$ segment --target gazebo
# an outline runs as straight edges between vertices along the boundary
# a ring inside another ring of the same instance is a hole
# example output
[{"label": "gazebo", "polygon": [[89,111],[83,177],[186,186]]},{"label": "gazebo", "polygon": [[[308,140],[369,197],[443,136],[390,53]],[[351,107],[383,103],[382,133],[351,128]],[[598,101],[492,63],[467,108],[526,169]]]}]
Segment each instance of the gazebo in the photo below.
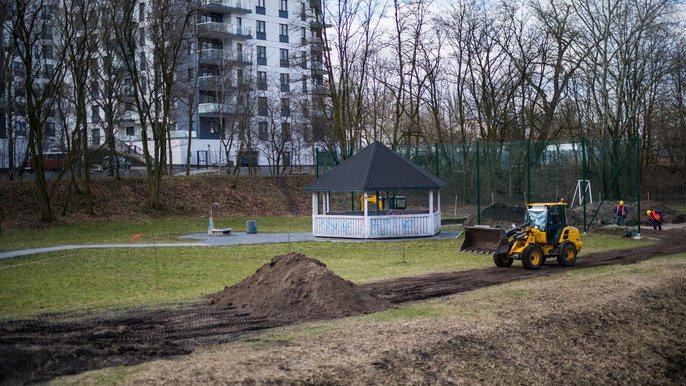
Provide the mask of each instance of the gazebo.
[{"label": "gazebo", "polygon": [[[312,194],[312,232],[315,237],[360,238],[365,239],[433,236],[441,231],[440,189],[447,184],[394,152],[380,142],[374,142],[304,188]],[[387,194],[384,201],[380,199],[379,192],[391,191],[427,191],[428,209],[419,210],[395,209],[389,203],[393,202]],[[331,197],[332,192],[350,192],[362,194],[361,210],[330,211]],[[375,208],[371,210],[370,205],[373,201]],[[320,203],[320,194],[323,198]],[[386,206],[381,208],[383,202]]]}]

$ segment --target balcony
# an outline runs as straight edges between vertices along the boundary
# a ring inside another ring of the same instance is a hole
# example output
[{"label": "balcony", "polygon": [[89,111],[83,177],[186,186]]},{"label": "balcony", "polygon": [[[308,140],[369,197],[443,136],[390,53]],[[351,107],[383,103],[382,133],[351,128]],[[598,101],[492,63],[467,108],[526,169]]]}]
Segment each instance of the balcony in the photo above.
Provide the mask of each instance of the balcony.
[{"label": "balcony", "polygon": [[326,74],[326,70],[324,66],[323,62],[314,60],[312,62],[312,74],[318,75],[322,75]]},{"label": "balcony", "polygon": [[244,13],[242,14],[252,13],[252,2],[244,0],[200,0],[200,9],[204,11],[216,13]]},{"label": "balcony", "polygon": [[203,37],[215,39],[233,38],[248,39],[252,39],[252,28],[250,27],[219,22],[202,22],[197,24],[197,32],[199,37]]},{"label": "balcony", "polygon": [[313,84],[312,87],[311,92],[312,94],[323,95],[329,94],[330,90],[326,86]]},{"label": "balcony", "polygon": [[198,112],[199,116],[204,117],[224,117],[236,114],[236,104],[220,103],[198,103]]},{"label": "balcony", "polygon": [[204,49],[198,51],[199,57],[199,63],[203,64],[207,64],[220,66],[227,63],[236,64],[243,64],[247,65],[252,64],[252,55],[248,52],[241,53],[237,52],[229,52],[222,49]]}]

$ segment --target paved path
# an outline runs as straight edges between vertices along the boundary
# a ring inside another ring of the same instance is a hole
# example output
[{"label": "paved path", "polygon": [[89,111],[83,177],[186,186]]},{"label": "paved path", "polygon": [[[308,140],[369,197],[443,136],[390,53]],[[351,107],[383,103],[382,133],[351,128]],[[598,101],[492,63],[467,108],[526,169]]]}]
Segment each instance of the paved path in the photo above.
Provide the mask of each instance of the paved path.
[{"label": "paved path", "polygon": [[[182,236],[181,239],[194,241],[174,243],[140,243],[118,244],[94,244],[72,245],[61,245],[48,247],[0,252],[0,260],[43,253],[68,250],[85,249],[137,248],[162,247],[208,247],[257,244],[298,242],[311,241],[346,242],[381,242],[396,241],[400,239],[351,239],[315,237],[310,233],[261,233],[249,234],[242,232],[237,232],[226,236],[210,236],[205,233],[199,233]],[[460,232],[452,230],[443,230],[438,234],[432,237],[422,237],[416,239],[453,239],[458,237]]]}]

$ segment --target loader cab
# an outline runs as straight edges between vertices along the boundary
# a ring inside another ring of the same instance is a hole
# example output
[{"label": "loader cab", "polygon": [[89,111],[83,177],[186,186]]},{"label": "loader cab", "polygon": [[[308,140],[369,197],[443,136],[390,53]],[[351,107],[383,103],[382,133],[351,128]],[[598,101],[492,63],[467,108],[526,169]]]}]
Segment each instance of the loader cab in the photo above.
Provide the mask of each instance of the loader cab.
[{"label": "loader cab", "polygon": [[527,209],[526,220],[532,227],[536,228],[541,232],[536,232],[536,242],[540,244],[550,244],[554,245],[558,243],[563,228],[567,225],[565,211],[566,204],[562,203],[551,203],[547,204],[530,204]]}]

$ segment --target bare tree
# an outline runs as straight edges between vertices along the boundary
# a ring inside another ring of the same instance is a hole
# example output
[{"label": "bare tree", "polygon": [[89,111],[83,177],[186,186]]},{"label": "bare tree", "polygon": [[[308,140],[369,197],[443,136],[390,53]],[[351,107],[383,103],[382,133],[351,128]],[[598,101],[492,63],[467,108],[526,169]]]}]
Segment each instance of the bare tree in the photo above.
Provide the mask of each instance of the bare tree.
[{"label": "bare tree", "polygon": [[[42,222],[51,222],[55,219],[52,200],[56,184],[50,189],[47,183],[43,163],[44,148],[48,144],[48,137],[55,134],[48,132],[49,126],[45,123],[49,120],[55,101],[55,96],[63,78],[64,64],[62,55],[54,55],[52,43],[43,44],[44,40],[53,41],[53,27],[51,21],[54,9],[54,4],[47,1],[25,0],[14,0],[17,24],[13,38],[23,73],[22,86],[22,92],[24,96],[23,108],[28,126],[28,146],[33,167],[35,171],[35,182]],[[52,57],[48,63],[47,57]]]},{"label": "bare tree", "polygon": [[[168,132],[171,120],[171,108],[175,95],[174,88],[175,84],[174,75],[177,71],[183,50],[187,46],[188,28],[192,20],[193,2],[189,0],[158,0],[148,3],[151,9],[135,14],[137,3],[123,1],[119,5],[120,28],[116,30],[118,43],[122,52],[133,90],[133,98],[141,128],[143,152],[146,160],[146,172],[148,184],[148,204],[154,209],[161,209],[160,194],[162,176],[166,174]],[[151,139],[148,135],[149,130],[152,135]]]}]

